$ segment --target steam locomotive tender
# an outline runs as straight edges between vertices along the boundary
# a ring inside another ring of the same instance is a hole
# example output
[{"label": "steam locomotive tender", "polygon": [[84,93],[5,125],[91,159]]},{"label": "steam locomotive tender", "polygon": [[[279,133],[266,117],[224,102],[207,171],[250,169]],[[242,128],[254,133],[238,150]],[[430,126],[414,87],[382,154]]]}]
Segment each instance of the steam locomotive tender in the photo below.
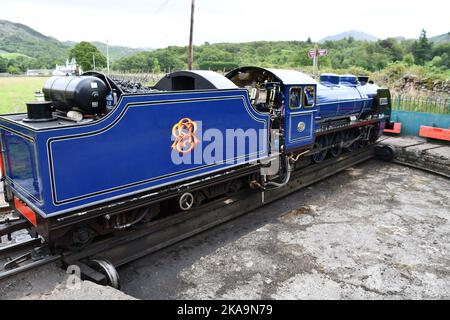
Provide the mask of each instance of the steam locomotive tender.
[{"label": "steam locomotive tender", "polygon": [[[322,75],[319,82],[300,72],[249,67],[241,67],[224,76],[210,71],[182,71],[169,74],[153,87],[114,80],[100,73],[90,72],[78,77],[55,77],[48,79],[43,89],[47,102],[27,104],[27,114],[13,114],[0,117],[2,168],[5,198],[21,217],[28,220],[31,234],[42,236],[52,247],[82,248],[98,236],[125,231],[129,228],[175,212],[185,211],[212,199],[247,188],[265,189],[282,187],[289,182],[290,173],[303,161],[316,163],[376,142],[389,120],[391,107],[390,92],[368,82],[368,78],[330,74]],[[243,148],[227,142],[210,144],[221,135],[228,138],[230,132],[258,132],[255,141],[244,135]],[[214,132],[215,138],[205,135]],[[273,167],[276,160],[280,165]]]}]

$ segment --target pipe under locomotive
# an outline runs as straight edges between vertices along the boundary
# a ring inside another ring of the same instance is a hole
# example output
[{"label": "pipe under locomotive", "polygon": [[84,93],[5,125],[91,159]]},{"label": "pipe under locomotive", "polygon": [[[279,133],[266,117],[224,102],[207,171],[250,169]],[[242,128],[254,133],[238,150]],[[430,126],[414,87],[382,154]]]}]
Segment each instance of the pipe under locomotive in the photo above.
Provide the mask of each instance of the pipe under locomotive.
[{"label": "pipe under locomotive", "polygon": [[[322,75],[319,82],[300,72],[252,67],[241,67],[224,76],[210,71],[182,71],[169,74],[153,87],[112,79],[100,73],[91,72],[77,77],[53,77],[46,82],[43,91],[47,102],[27,104],[27,113],[0,116],[2,168],[5,198],[20,216],[27,220],[32,235],[40,235],[54,247],[82,248],[97,237],[126,230],[140,224],[180,211],[185,211],[221,196],[248,188],[264,189],[279,188],[289,183],[290,175],[297,167],[319,162],[376,142],[389,121],[391,108],[390,92],[368,82],[368,78],[349,75],[341,76],[330,74]],[[226,146],[216,145],[211,159],[194,160],[211,146],[204,144],[201,134],[210,130],[225,136],[228,131],[259,132],[255,141],[247,141],[244,135],[244,148],[234,147],[232,157],[217,155],[227,153]],[[174,162],[174,156],[180,156],[181,162]]]}]

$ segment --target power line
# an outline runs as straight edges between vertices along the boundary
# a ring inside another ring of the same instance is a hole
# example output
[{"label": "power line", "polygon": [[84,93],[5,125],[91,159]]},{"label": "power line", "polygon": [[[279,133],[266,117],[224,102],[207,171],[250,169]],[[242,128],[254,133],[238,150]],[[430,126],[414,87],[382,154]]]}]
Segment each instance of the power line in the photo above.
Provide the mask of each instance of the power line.
[{"label": "power line", "polygon": [[164,0],[162,4],[159,6],[155,12],[156,13],[158,13],[168,5],[172,0]]}]

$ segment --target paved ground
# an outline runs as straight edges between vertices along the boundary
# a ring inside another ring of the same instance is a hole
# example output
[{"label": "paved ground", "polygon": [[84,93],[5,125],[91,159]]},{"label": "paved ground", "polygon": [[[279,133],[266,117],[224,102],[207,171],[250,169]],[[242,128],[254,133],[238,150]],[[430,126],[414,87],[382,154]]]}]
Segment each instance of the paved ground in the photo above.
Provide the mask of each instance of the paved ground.
[{"label": "paved ground", "polygon": [[409,299],[450,299],[450,184],[448,180],[408,168],[375,161],[371,161],[355,169],[349,170],[248,215],[124,267],[120,271],[125,292],[138,298],[153,299],[185,298],[190,299]]},{"label": "paved ground", "polygon": [[128,300],[134,298],[114,289],[98,285],[87,281],[77,282],[64,273],[64,271],[55,264],[43,267],[0,282],[0,300],[22,299],[25,300]]},{"label": "paved ground", "polygon": [[[373,160],[344,172],[254,212],[119,269],[124,292],[140,299],[383,299],[450,299],[450,181],[409,168]],[[0,299],[128,299],[129,297],[109,288],[104,289],[85,281],[79,290],[66,289],[67,277],[57,266],[48,266],[0,283]]]}]

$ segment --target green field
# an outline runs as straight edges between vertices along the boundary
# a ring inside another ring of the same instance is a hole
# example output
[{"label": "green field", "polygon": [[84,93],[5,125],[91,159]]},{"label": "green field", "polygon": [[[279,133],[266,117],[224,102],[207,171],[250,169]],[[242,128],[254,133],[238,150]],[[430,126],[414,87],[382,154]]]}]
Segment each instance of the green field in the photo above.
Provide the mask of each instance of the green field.
[{"label": "green field", "polygon": [[0,52],[0,57],[7,59],[15,59],[19,57],[25,57],[31,59],[33,59],[32,58],[23,54],[18,53],[14,53]]},{"label": "green field", "polygon": [[44,84],[47,78],[43,77],[0,77],[0,114],[26,112],[26,102],[30,102],[35,100],[34,95],[35,91],[41,91]]}]

